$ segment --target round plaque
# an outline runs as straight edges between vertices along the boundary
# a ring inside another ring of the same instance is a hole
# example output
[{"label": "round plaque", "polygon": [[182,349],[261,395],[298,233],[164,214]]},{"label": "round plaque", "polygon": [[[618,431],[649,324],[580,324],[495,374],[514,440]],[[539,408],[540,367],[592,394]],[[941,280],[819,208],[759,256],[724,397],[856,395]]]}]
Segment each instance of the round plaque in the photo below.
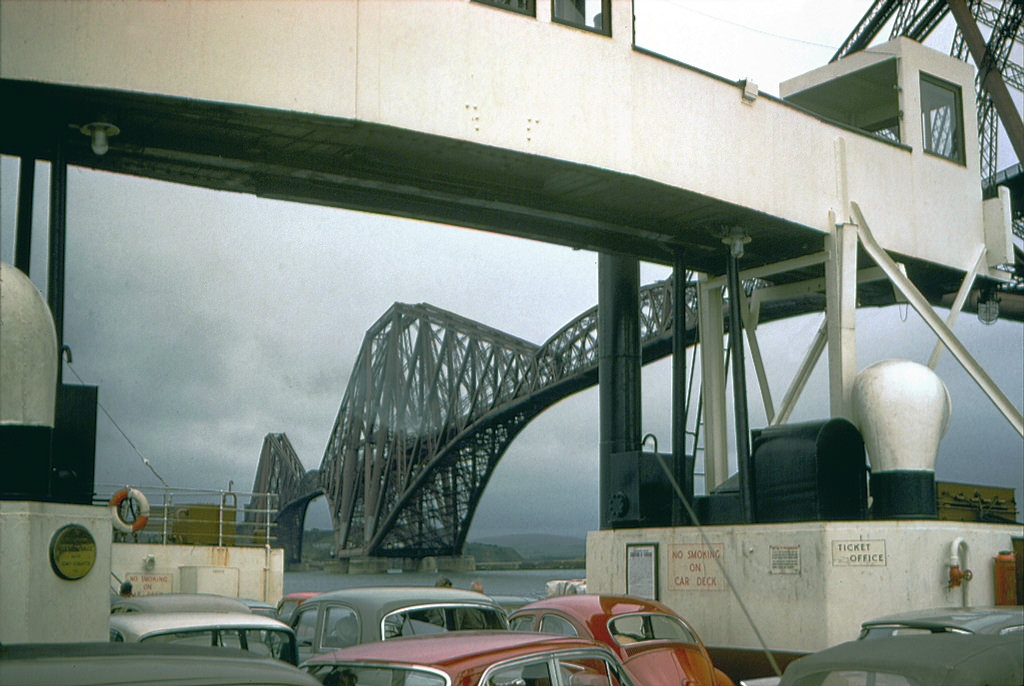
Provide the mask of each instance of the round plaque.
[{"label": "round plaque", "polygon": [[62,579],[71,580],[77,580],[86,576],[93,567],[96,559],[97,547],[91,532],[85,527],[77,524],[70,524],[60,528],[52,537],[49,550],[51,566],[56,574]]}]

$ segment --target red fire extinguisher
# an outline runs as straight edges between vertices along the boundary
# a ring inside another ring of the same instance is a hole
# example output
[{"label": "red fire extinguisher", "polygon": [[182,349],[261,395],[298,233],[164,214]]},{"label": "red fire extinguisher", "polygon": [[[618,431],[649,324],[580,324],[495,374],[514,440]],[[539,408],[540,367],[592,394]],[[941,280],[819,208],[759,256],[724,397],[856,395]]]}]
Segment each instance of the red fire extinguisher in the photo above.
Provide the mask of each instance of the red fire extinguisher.
[{"label": "red fire extinguisher", "polygon": [[995,604],[1000,605],[1017,605],[1016,580],[1016,564],[1014,554],[1010,551],[1000,551],[995,559],[994,577],[995,591]]}]

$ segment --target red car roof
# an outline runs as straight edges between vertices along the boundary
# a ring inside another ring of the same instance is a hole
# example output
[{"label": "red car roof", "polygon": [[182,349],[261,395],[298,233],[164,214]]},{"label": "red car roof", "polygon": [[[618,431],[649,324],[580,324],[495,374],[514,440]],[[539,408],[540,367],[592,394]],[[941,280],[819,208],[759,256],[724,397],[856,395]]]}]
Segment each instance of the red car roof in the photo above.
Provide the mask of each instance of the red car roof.
[{"label": "red car roof", "polygon": [[632,613],[661,613],[679,617],[676,612],[659,602],[630,596],[622,596],[591,594],[557,596],[536,601],[524,606],[518,610],[558,609],[587,623],[597,616],[609,617]]},{"label": "red car roof", "polygon": [[605,647],[588,639],[557,636],[528,632],[492,631],[461,632],[393,639],[387,641],[362,644],[314,657],[304,664],[309,665],[372,661],[411,665],[451,666],[461,663],[473,663],[486,656],[486,664],[518,655],[545,650]]}]

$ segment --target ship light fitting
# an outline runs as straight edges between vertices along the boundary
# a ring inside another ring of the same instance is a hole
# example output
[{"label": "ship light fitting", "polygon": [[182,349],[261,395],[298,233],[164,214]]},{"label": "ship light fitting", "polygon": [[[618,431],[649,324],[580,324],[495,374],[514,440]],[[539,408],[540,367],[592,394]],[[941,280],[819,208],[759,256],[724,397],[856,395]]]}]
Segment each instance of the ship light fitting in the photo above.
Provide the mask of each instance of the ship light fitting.
[{"label": "ship light fitting", "polygon": [[744,246],[751,241],[750,236],[741,228],[735,226],[732,230],[721,238],[722,242],[730,247],[731,254],[738,259],[743,257],[745,251]]},{"label": "ship light fitting", "polygon": [[80,133],[91,137],[91,148],[95,155],[102,156],[109,150],[109,138],[117,135],[121,132],[118,127],[110,123],[104,122],[92,122],[79,127]]}]

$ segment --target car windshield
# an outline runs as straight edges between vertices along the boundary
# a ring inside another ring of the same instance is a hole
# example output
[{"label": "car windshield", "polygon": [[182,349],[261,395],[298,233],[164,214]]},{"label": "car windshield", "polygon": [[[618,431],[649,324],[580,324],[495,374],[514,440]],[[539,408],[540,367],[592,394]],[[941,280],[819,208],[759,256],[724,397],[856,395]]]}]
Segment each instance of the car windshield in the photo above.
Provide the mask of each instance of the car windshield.
[{"label": "car windshield", "polygon": [[385,617],[382,627],[384,640],[404,636],[421,635],[453,631],[495,629],[502,630],[507,628],[506,616],[498,609],[479,606],[460,606],[454,605],[411,608],[391,613]]},{"label": "car windshield", "polygon": [[659,614],[631,614],[612,619],[609,623],[609,631],[619,645],[625,645],[645,641],[664,640],[691,643],[697,643],[696,637],[682,622],[671,616]]},{"label": "car windshield", "polygon": [[448,680],[440,674],[413,668],[384,666],[338,665],[316,665],[309,668],[309,672],[326,686],[448,686]]}]

